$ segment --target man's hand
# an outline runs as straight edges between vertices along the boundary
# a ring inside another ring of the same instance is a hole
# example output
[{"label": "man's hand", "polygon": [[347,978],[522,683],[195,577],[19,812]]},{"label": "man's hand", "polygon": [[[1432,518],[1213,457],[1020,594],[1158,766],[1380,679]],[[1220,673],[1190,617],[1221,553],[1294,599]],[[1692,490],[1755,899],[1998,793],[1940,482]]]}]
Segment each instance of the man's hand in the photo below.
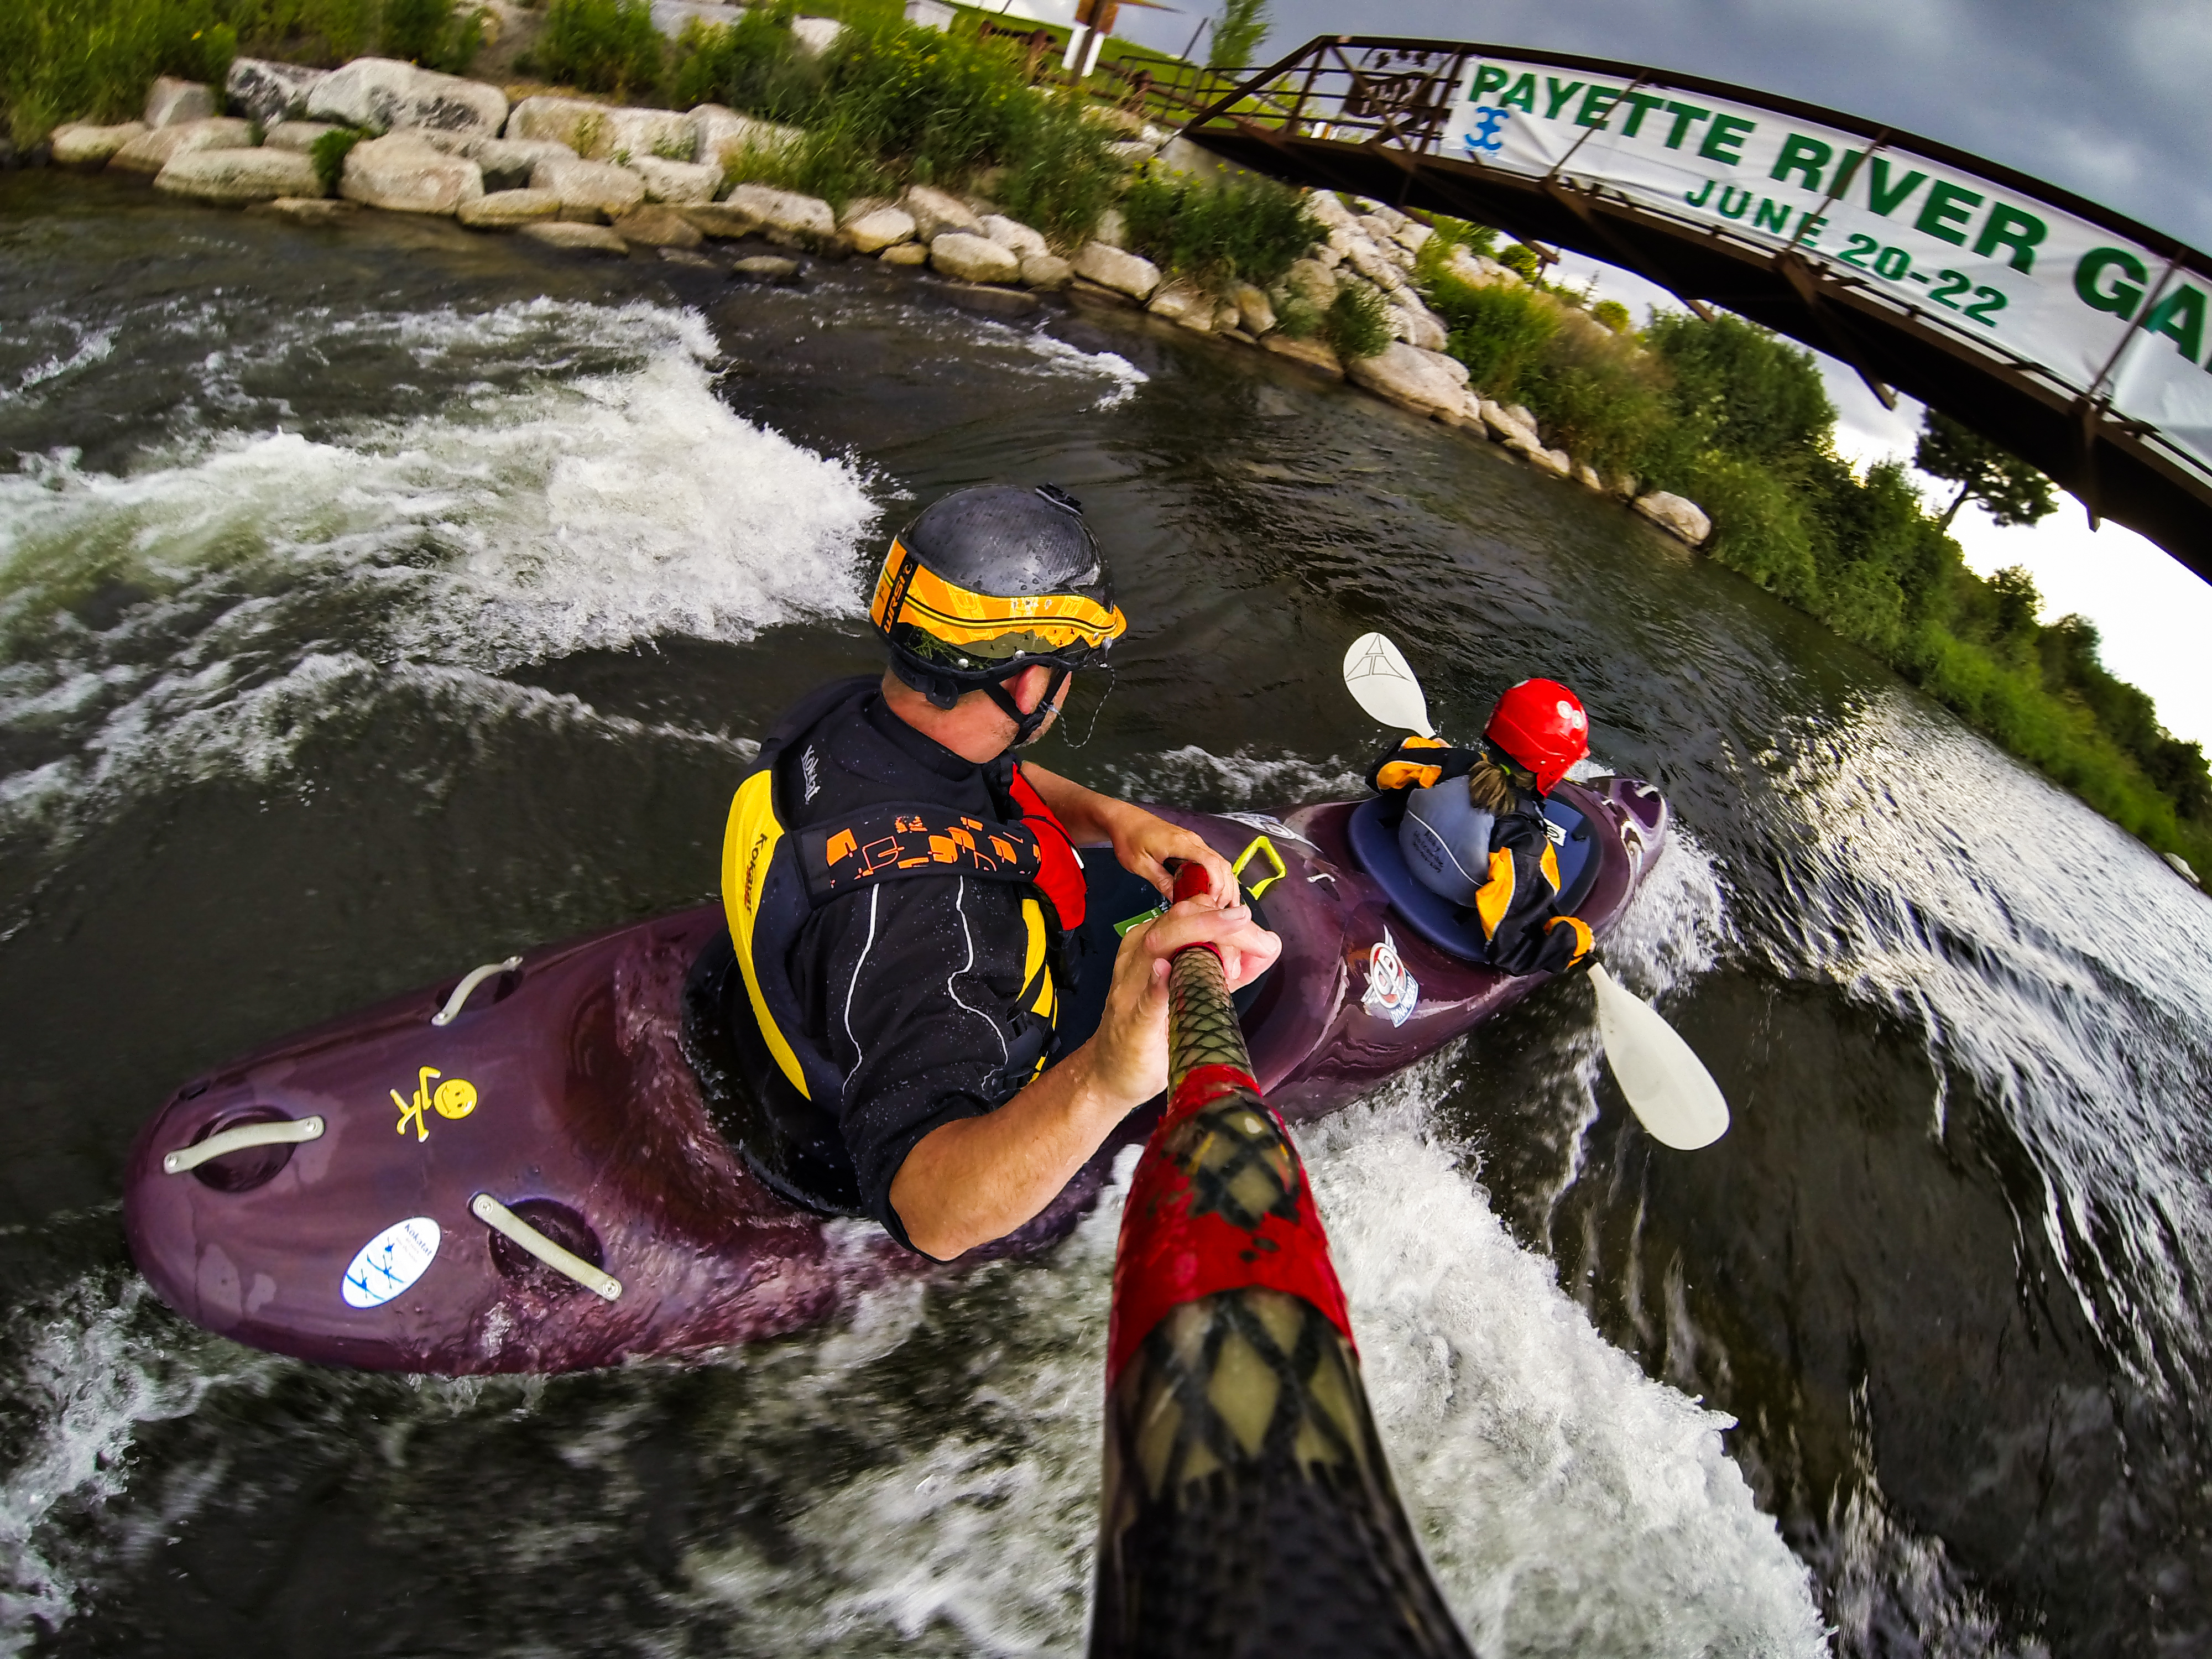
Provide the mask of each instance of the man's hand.
[{"label": "man's hand", "polygon": [[1042,1211],[1128,1112],[1164,1090],[1168,1080],[1167,983],[1170,958],[1187,945],[1212,944],[1219,949],[1231,988],[1245,984],[1276,962],[1280,939],[1254,924],[1246,906],[1212,908],[1205,899],[1190,899],[1129,932],[1119,947],[1105,1012],[1092,1038],[994,1112],[943,1124],[913,1146],[894,1179],[889,1195],[913,1245],[929,1255],[945,1261],[1014,1231]]},{"label": "man's hand", "polygon": [[1228,861],[1192,831],[1176,825],[1137,805],[1098,793],[1025,760],[1022,770],[1078,843],[1108,840],[1122,867],[1149,880],[1165,899],[1173,897],[1173,877],[1165,866],[1171,859],[1195,862],[1206,868],[1209,879],[1208,896],[1200,902],[1208,908],[1234,905],[1239,889]]},{"label": "man's hand", "polygon": [[1151,881],[1164,897],[1173,897],[1174,877],[1166,866],[1170,860],[1201,864],[1208,876],[1208,893],[1196,902],[1203,907],[1223,908],[1237,905],[1238,884],[1228,860],[1194,832],[1128,803],[1115,802],[1108,825],[1117,860],[1126,869]]},{"label": "man's hand", "polygon": [[1130,930],[1120,944],[1107,1002],[1097,1031],[1073,1060],[1086,1056],[1098,1085],[1132,1109],[1165,1089],[1168,1080],[1167,985],[1170,959],[1181,950],[1194,945],[1213,945],[1221,955],[1230,988],[1234,990],[1266,972],[1280,956],[1281,939],[1253,922],[1249,908],[1238,902],[1213,909],[1210,899],[1193,898],[1176,904],[1164,915]]}]

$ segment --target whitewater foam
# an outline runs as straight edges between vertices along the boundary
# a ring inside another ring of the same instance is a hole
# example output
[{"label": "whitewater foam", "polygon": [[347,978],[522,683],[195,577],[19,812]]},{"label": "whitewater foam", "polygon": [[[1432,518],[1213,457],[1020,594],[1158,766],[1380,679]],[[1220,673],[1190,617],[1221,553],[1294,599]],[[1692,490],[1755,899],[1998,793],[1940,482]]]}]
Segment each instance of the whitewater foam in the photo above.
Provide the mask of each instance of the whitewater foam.
[{"label": "whitewater foam", "polygon": [[[796,619],[856,613],[855,558],[877,514],[861,472],[737,416],[713,393],[713,339],[696,317],[643,305],[597,307],[534,301],[482,313],[323,320],[331,336],[369,332],[415,355],[496,358],[504,379],[436,413],[310,438],[295,430],[232,434],[188,445],[127,477],[89,471],[64,452],[0,477],[0,634],[40,644],[0,678],[0,731],[22,736],[36,758],[0,782],[0,826],[35,814],[49,830],[162,780],[228,774],[273,777],[317,726],[403,684],[488,717],[603,719],[586,705],[506,684],[514,666],[675,635],[733,641]],[[666,732],[696,741],[727,742],[714,732]],[[581,358],[597,372],[562,376]],[[243,373],[228,360],[211,377]]]}]

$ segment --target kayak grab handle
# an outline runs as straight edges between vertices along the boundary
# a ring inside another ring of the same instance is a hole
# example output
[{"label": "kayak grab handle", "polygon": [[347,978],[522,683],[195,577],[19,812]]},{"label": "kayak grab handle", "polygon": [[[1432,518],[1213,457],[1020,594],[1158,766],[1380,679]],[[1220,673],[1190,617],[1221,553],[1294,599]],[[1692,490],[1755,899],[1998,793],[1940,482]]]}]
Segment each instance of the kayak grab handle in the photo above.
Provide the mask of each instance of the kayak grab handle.
[{"label": "kayak grab handle", "polygon": [[519,954],[500,962],[483,964],[471,970],[457,985],[441,1010],[432,1017],[430,1023],[435,1027],[446,1026],[459,1014],[472,993],[483,981],[495,975],[513,971],[519,968],[522,959]]},{"label": "kayak grab handle", "polygon": [[471,1200],[470,1210],[478,1219],[541,1261],[609,1302],[617,1301],[623,1291],[620,1281],[545,1236],[489,1194],[479,1192]]},{"label": "kayak grab handle", "polygon": [[164,1154],[161,1165],[166,1175],[185,1174],[210,1160],[236,1152],[270,1146],[298,1144],[320,1138],[325,1131],[325,1119],[319,1115],[301,1119],[251,1122],[216,1133],[202,1141]]}]

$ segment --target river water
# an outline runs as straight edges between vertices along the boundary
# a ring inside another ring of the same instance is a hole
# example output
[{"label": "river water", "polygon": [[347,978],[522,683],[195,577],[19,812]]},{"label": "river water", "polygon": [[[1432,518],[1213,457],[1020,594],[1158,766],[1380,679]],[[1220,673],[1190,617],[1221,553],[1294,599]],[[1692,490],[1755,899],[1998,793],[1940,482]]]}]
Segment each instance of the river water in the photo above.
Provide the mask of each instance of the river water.
[{"label": "river water", "polygon": [[284,1031],[526,945],[693,902],[712,892],[726,801],[753,738],[797,690],[867,664],[863,567],[915,501],[967,483],[1054,479],[1083,497],[1115,559],[1133,629],[1087,748],[1051,742],[1048,762],[1105,787],[1192,805],[1273,807],[1345,792],[1379,739],[1335,680],[1347,640],[1387,627],[1427,677],[1440,726],[1466,734],[1502,685],[1537,672],[1570,680],[1592,708],[1596,760],[1661,783],[1685,827],[1611,954],[1708,1059],[1737,1116],[1716,1148],[1675,1155],[1640,1134],[1601,1066],[1587,986],[1547,993],[1303,1139],[1345,1276],[1381,1427],[1448,1595],[1486,1656],[2176,1654],[2210,1649],[2212,909],[2141,847],[1802,619],[1620,511],[1354,393],[1128,316],[994,319],[863,262],[781,291],[665,262],[580,263],[515,240],[379,216],[334,232],[167,204],[142,188],[28,174],[0,177],[0,1099],[11,1132],[0,1171],[0,1651],[46,1654],[1073,1654],[1088,1589],[1114,1200],[1051,1255],[880,1293],[837,1328],[693,1361],[562,1378],[456,1382],[340,1374],[236,1348],[169,1316],[129,1266],[116,1194],[128,1138],[179,1079]]}]

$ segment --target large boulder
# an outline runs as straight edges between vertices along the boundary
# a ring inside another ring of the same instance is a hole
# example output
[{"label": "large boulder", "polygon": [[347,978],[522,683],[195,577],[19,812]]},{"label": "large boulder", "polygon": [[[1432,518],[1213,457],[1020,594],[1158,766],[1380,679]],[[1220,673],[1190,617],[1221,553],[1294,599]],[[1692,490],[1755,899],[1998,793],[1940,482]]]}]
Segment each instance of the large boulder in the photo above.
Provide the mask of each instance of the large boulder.
[{"label": "large boulder", "polygon": [[392,59],[365,58],[354,60],[326,76],[309,90],[306,112],[307,118],[381,131],[417,128],[493,136],[498,134],[507,112],[506,95],[495,87]]},{"label": "large boulder", "polygon": [[1345,365],[1347,378],[1378,395],[1421,414],[1458,420],[1465,410],[1466,367],[1449,357],[1395,341],[1381,353],[1370,357],[1355,358]]},{"label": "large boulder", "polygon": [[1388,302],[1395,337],[1422,350],[1442,353],[1449,337],[1441,320],[1427,311],[1409,289]]},{"label": "large boulder", "polygon": [[508,115],[503,136],[509,139],[555,141],[564,144],[586,159],[634,161],[647,156],[684,161],[694,160],[696,140],[689,116],[682,112],[604,105],[585,100],[541,95],[521,100]]},{"label": "large boulder", "polygon": [[1304,200],[1307,214],[1319,223],[1325,232],[1343,229],[1357,233],[1358,228],[1358,217],[1332,191],[1316,190],[1308,192]]},{"label": "large boulder", "polygon": [[694,161],[726,170],[732,161],[749,152],[770,153],[785,148],[803,136],[799,129],[757,119],[714,104],[696,106],[684,117],[692,137]]},{"label": "large boulder", "polygon": [[1027,254],[1020,260],[1020,279],[1024,286],[1033,289],[1056,291],[1066,289],[1073,278],[1073,266],[1069,261],[1048,252]]},{"label": "large boulder", "polygon": [[212,88],[206,85],[164,76],[157,78],[151,85],[142,119],[149,130],[198,122],[216,116],[219,110]]},{"label": "large boulder", "polygon": [[[1395,293],[1407,286],[1405,275],[1395,264],[1386,257],[1364,236],[1346,238],[1349,245],[1340,247],[1346,261],[1357,273],[1388,293]],[[1335,245],[1335,237],[1343,233],[1332,233],[1332,246]]]},{"label": "large boulder", "polygon": [[284,120],[267,128],[263,141],[264,147],[307,153],[311,152],[314,143],[328,133],[340,130],[332,124],[299,120]]},{"label": "large boulder", "polygon": [[543,221],[519,226],[519,234],[567,251],[627,255],[629,245],[616,232],[602,225],[569,222]]},{"label": "large boulder", "polygon": [[328,72],[284,63],[246,58],[233,58],[224,85],[231,107],[267,127],[289,118],[305,117],[309,95]]},{"label": "large boulder", "polygon": [[733,186],[725,201],[757,216],[761,230],[771,239],[788,245],[818,246],[836,235],[836,216],[828,202],[755,183]]},{"label": "large boulder", "polygon": [[323,194],[322,182],[309,156],[295,151],[256,148],[191,150],[173,156],[155,179],[156,188],[168,193],[210,203],[235,204],[285,198],[307,198]]},{"label": "large boulder", "polygon": [[654,204],[641,207],[615,221],[611,228],[629,244],[644,246],[691,248],[699,246],[703,240],[702,233],[687,221],[677,209],[665,204]]},{"label": "large boulder", "polygon": [[1148,300],[1159,285],[1162,275],[1158,266],[1137,255],[1095,240],[1086,244],[1072,264],[1074,276],[1139,301]]},{"label": "large boulder", "polygon": [[910,215],[897,207],[879,207],[846,222],[841,228],[857,252],[864,254],[877,253],[888,247],[915,239],[916,223]]},{"label": "large boulder", "polygon": [[501,138],[486,138],[475,141],[465,152],[481,168],[487,192],[506,193],[528,188],[538,163],[546,160],[574,160],[576,153],[555,141],[521,141]]},{"label": "large boulder", "polygon": [[834,46],[843,32],[844,24],[836,19],[816,16],[802,16],[793,19],[790,31],[799,49],[807,56],[820,57]]},{"label": "large boulder", "polygon": [[1292,262],[1284,277],[1283,289],[1316,310],[1324,310],[1334,301],[1340,283],[1332,269],[1316,259],[1307,258]]},{"label": "large boulder", "polygon": [[708,238],[735,239],[757,234],[762,228],[758,216],[743,206],[727,203],[687,204],[679,209],[684,218]]},{"label": "large boulder", "polygon": [[721,183],[722,174],[719,167],[648,156],[633,157],[628,165],[645,180],[648,202],[674,204],[711,203]]},{"label": "large boulder", "polygon": [[452,216],[465,203],[480,198],[483,193],[481,171],[474,161],[447,154],[404,132],[356,143],[347,154],[339,192],[347,198],[384,210]]},{"label": "large boulder", "polygon": [[562,203],[562,218],[574,222],[592,222],[618,217],[641,205],[645,198],[645,181],[631,170],[610,163],[573,157],[549,156],[538,161],[531,173],[530,188],[553,192]]},{"label": "large boulder", "polygon": [[1018,280],[1021,261],[1011,250],[986,237],[959,231],[947,231],[930,241],[930,264],[939,273],[966,283],[1006,283]]},{"label": "large boulder", "polygon": [[462,224],[477,228],[509,228],[557,218],[561,210],[560,198],[550,191],[525,188],[495,191],[460,204],[456,216]]},{"label": "large boulder", "polygon": [[1152,313],[1200,332],[1211,332],[1215,309],[1214,300],[1185,278],[1163,283],[1152,296],[1146,309]]},{"label": "large boulder", "polygon": [[1481,422],[1497,441],[1518,448],[1542,448],[1536,426],[1517,407],[1510,410],[1487,399],[1480,404],[1479,413]]},{"label": "large boulder", "polygon": [[176,155],[197,149],[246,148],[251,145],[251,124],[235,118],[215,118],[155,128],[131,139],[111,157],[108,167],[121,171],[157,175]]},{"label": "large boulder", "polygon": [[343,200],[316,197],[303,198],[279,198],[260,206],[258,210],[270,211],[303,225],[330,226],[357,215],[362,210],[357,204]]},{"label": "large boulder", "polygon": [[1238,325],[1255,338],[1267,335],[1275,329],[1277,321],[1272,304],[1264,291],[1251,283],[1238,283],[1231,289],[1230,298],[1238,314]]},{"label": "large boulder", "polygon": [[55,129],[50,137],[51,158],[57,166],[95,166],[106,163],[126,145],[149,131],[143,122],[135,121],[112,125],[70,124]]},{"label": "large boulder", "polygon": [[981,220],[962,200],[948,192],[927,185],[911,185],[905,192],[899,204],[915,221],[917,236],[924,242],[933,243],[939,235],[951,230],[982,237],[985,233]]},{"label": "large boulder", "polygon": [[1049,252],[1049,246],[1042,234],[1029,226],[1004,215],[995,214],[983,216],[981,221],[982,234],[1014,253],[1018,258]]},{"label": "large boulder", "polygon": [[1633,503],[1635,510],[1691,545],[1698,546],[1710,538],[1712,529],[1710,518],[1698,505],[1671,493],[1656,491],[1638,497]]},{"label": "large boulder", "polygon": [[1341,360],[1332,348],[1316,338],[1293,338],[1279,331],[1267,336],[1261,343],[1267,351],[1316,369],[1334,378],[1342,379],[1345,372]]}]

